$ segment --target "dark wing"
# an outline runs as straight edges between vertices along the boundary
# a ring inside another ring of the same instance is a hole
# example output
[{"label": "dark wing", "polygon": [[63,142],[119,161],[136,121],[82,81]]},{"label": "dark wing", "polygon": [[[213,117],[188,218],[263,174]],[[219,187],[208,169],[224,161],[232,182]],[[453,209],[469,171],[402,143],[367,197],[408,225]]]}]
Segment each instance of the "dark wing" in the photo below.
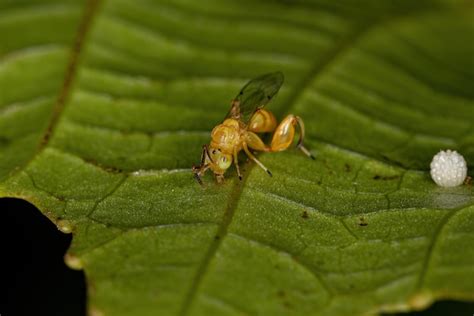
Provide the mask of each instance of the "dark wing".
[{"label": "dark wing", "polygon": [[276,95],[283,83],[284,77],[282,72],[275,72],[262,75],[251,80],[244,86],[232,102],[232,106],[226,118],[234,118],[238,119],[247,124],[256,110],[262,108]]}]

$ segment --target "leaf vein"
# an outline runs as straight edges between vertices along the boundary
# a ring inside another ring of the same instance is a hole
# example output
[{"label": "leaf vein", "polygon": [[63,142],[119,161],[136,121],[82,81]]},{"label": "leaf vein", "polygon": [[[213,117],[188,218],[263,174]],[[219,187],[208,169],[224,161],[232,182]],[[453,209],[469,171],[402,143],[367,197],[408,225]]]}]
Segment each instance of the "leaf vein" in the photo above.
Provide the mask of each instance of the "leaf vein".
[{"label": "leaf vein", "polygon": [[296,258],[294,254],[282,248],[259,241],[255,239],[249,238],[248,236],[244,236],[233,232],[228,234],[229,235],[242,239],[254,244],[258,245],[262,247],[268,248],[278,253],[281,253],[285,255],[290,257],[297,265],[301,267],[312,275],[313,275],[315,279],[319,282],[323,289],[328,293],[329,297],[333,297],[333,291],[319,273],[312,267],[305,262],[301,261],[300,258]]},{"label": "leaf vein", "polygon": [[62,87],[58,95],[48,124],[38,145],[36,153],[20,168],[19,168],[9,176],[12,177],[27,167],[46,147],[63,112],[67,101],[71,92],[76,75],[80,57],[85,39],[97,10],[102,0],[88,0],[85,6],[83,16],[80,22],[74,43],[71,49],[71,53],[68,65],[66,71]]},{"label": "leaf vein", "polygon": [[441,235],[443,230],[447,224],[456,214],[464,209],[464,207],[452,210],[444,216],[436,228],[432,237],[424,258],[421,269],[419,277],[416,284],[416,290],[420,290],[423,286],[431,263],[434,250]]}]

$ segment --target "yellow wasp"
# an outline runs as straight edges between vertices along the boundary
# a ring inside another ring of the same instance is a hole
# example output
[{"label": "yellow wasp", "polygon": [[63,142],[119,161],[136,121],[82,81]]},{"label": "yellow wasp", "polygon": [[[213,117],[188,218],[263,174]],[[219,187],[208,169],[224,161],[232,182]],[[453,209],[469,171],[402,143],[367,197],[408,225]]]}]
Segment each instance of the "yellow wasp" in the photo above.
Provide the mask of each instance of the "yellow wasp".
[{"label": "yellow wasp", "polygon": [[[285,78],[281,72],[276,72],[262,75],[249,81],[241,90],[231,104],[231,108],[224,121],[212,130],[210,145],[203,145],[200,166],[193,166],[192,170],[197,181],[202,184],[201,178],[208,169],[212,170],[218,183],[223,182],[226,171],[234,162],[240,181],[242,177],[238,163],[238,154],[243,149],[247,156],[271,176],[271,172],[252,154],[251,150],[267,152],[276,152],[286,150],[293,142],[295,134],[295,126],[299,127],[300,136],[297,147],[310,158],[315,158],[303,144],[305,132],[304,124],[301,118],[292,114],[287,115],[278,126],[274,114],[262,108],[277,94]],[[268,147],[256,133],[273,133],[271,144]]]}]

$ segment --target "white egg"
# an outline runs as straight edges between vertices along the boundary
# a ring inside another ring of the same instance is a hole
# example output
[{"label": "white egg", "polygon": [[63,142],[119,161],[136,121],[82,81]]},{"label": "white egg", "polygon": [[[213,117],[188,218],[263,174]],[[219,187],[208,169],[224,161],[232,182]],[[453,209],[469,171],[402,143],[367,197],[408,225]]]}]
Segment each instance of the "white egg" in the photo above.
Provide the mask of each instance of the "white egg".
[{"label": "white egg", "polygon": [[431,171],[430,170],[431,176],[435,183],[443,187],[454,187],[462,184],[467,176],[467,165],[465,160],[462,155],[461,155],[455,151],[447,150],[445,151],[441,151],[433,157],[430,165]]}]

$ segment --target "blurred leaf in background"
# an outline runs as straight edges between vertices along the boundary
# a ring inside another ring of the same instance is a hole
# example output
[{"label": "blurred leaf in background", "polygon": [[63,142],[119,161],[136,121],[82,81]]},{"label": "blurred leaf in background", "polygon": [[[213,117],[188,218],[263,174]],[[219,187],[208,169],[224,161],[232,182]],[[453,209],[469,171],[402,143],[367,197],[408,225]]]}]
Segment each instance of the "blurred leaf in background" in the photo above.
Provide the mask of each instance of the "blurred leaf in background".
[{"label": "blurred leaf in background", "polygon": [[[464,154],[473,175],[474,153],[474,42],[474,8],[470,1],[266,1],[206,0],[22,1],[0,0],[0,196],[22,198],[34,204],[64,232],[73,232],[73,241],[65,260],[72,267],[86,271],[90,314],[97,315],[356,315],[423,309],[437,299],[474,300],[474,191],[471,184],[446,190],[435,186],[427,171],[432,156],[441,149],[452,148]],[[306,121],[308,144],[317,160],[313,162],[294,150],[258,156],[273,171],[273,179],[247,161],[243,164],[244,182],[236,181],[235,172],[228,172],[226,184],[218,187],[208,175],[205,189],[194,183],[189,167],[199,162],[201,145],[209,142],[210,130],[222,120],[228,110],[231,99],[248,80],[260,74],[280,70],[286,75],[284,87],[268,107],[280,120],[288,113],[298,114]]]}]

